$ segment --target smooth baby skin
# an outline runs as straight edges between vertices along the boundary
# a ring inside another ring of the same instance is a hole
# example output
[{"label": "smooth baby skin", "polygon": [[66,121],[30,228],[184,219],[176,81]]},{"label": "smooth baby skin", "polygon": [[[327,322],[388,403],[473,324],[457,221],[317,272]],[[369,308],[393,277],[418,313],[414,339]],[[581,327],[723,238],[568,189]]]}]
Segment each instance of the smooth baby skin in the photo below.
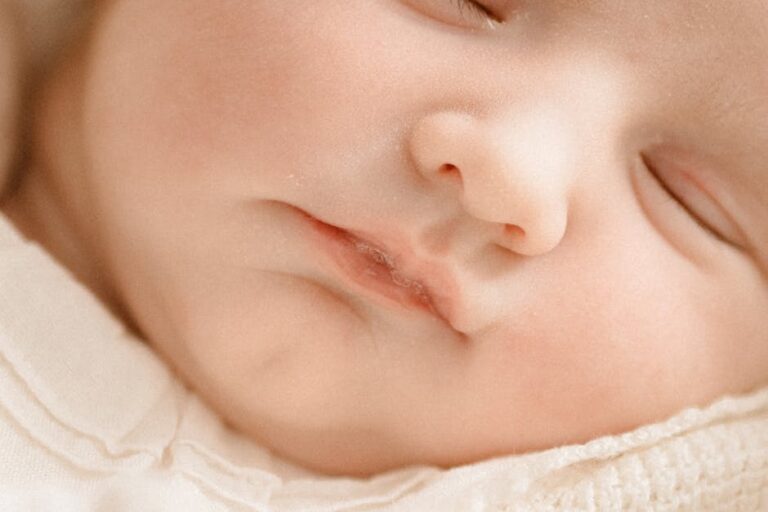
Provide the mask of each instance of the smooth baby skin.
[{"label": "smooth baby skin", "polygon": [[449,0],[301,1],[112,0],[101,5],[91,32],[63,59],[37,97],[31,165],[3,209],[28,236],[42,243],[164,357],[231,425],[293,461],[327,473],[364,475],[410,464],[453,465],[587,440],[665,418],[685,406],[705,404],[723,394],[745,392],[768,382],[768,58],[768,8],[764,2],[534,2],[488,1],[472,5]]}]

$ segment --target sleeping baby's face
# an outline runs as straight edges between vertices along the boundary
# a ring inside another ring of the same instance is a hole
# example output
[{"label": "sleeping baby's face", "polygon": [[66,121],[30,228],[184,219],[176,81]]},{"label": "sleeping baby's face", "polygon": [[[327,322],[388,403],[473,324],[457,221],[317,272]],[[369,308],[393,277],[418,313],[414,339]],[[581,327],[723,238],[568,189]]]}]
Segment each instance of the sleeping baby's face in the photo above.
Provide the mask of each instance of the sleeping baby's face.
[{"label": "sleeping baby's face", "polygon": [[416,463],[447,465],[578,442],[662,419],[686,406],[704,404],[723,394],[747,391],[768,382],[768,4],[761,0],[702,2],[375,0],[273,1],[116,0],[104,5],[92,36],[55,76],[41,111],[39,165],[47,174],[32,174],[20,193],[59,205],[60,227],[76,239],[77,251],[48,242],[106,300],[233,426],[300,464],[332,473],[364,474]]}]

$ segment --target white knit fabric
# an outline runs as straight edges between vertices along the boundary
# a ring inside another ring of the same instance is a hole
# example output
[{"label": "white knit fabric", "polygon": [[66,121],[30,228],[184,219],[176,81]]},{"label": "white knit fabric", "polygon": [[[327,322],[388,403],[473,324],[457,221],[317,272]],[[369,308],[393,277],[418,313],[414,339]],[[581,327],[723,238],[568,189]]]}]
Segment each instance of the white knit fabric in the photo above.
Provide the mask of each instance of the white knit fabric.
[{"label": "white knit fabric", "polygon": [[[39,246],[25,241],[5,217],[0,216],[0,510],[5,511],[377,511],[728,511],[768,511],[768,388],[742,397],[726,397],[705,408],[686,410],[662,423],[646,426],[625,434],[526,455],[505,457],[447,470],[426,467],[408,468],[367,479],[328,478],[294,467],[233,432],[179,382],[143,342],[130,336],[97,300]],[[20,25],[8,23],[7,5],[0,2],[0,165],[6,166],[13,144],[10,137],[16,90],[13,33]],[[55,42],[56,31],[49,28],[34,31]],[[45,43],[29,55],[45,56]],[[38,6],[57,0],[26,0]]]}]

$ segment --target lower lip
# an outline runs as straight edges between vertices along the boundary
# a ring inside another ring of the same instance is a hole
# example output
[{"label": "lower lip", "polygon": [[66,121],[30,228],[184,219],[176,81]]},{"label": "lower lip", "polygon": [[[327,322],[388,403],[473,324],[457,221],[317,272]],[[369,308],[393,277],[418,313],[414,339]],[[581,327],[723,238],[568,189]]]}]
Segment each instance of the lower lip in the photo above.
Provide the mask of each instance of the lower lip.
[{"label": "lower lip", "polygon": [[394,304],[407,309],[423,310],[440,316],[435,308],[427,291],[420,283],[401,278],[393,277],[392,268],[384,262],[379,261],[357,249],[355,242],[362,241],[346,231],[318,220],[304,213],[311,226],[313,232],[318,235],[318,244],[324,252],[328,255],[345,279],[351,281],[370,294],[372,292],[375,297],[384,299],[386,303]]}]

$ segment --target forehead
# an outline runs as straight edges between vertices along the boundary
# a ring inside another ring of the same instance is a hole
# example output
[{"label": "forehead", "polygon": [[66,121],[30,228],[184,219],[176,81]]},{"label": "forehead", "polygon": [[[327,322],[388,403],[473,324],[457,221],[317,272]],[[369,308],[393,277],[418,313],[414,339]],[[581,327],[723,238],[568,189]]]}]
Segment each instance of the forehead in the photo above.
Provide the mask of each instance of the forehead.
[{"label": "forehead", "polygon": [[552,18],[566,19],[575,40],[588,39],[591,44],[619,54],[623,61],[630,63],[634,75],[654,89],[650,95],[667,116],[664,120],[672,129],[693,131],[704,147],[714,148],[730,160],[737,158],[752,170],[752,180],[768,180],[768,44],[768,0],[712,1],[680,0],[648,0],[641,2],[629,0],[561,0],[550,4]]},{"label": "forehead", "polygon": [[618,54],[625,61],[634,65],[639,78],[654,78],[650,81],[679,100],[682,93],[699,106],[709,109],[712,116],[734,116],[744,113],[752,113],[757,107],[764,115],[768,107],[768,0],[712,1],[680,0],[671,2],[667,0],[558,0],[551,2],[536,2],[529,0],[531,9],[543,10],[551,24],[545,32],[552,38],[570,35],[574,47],[584,43]]}]

